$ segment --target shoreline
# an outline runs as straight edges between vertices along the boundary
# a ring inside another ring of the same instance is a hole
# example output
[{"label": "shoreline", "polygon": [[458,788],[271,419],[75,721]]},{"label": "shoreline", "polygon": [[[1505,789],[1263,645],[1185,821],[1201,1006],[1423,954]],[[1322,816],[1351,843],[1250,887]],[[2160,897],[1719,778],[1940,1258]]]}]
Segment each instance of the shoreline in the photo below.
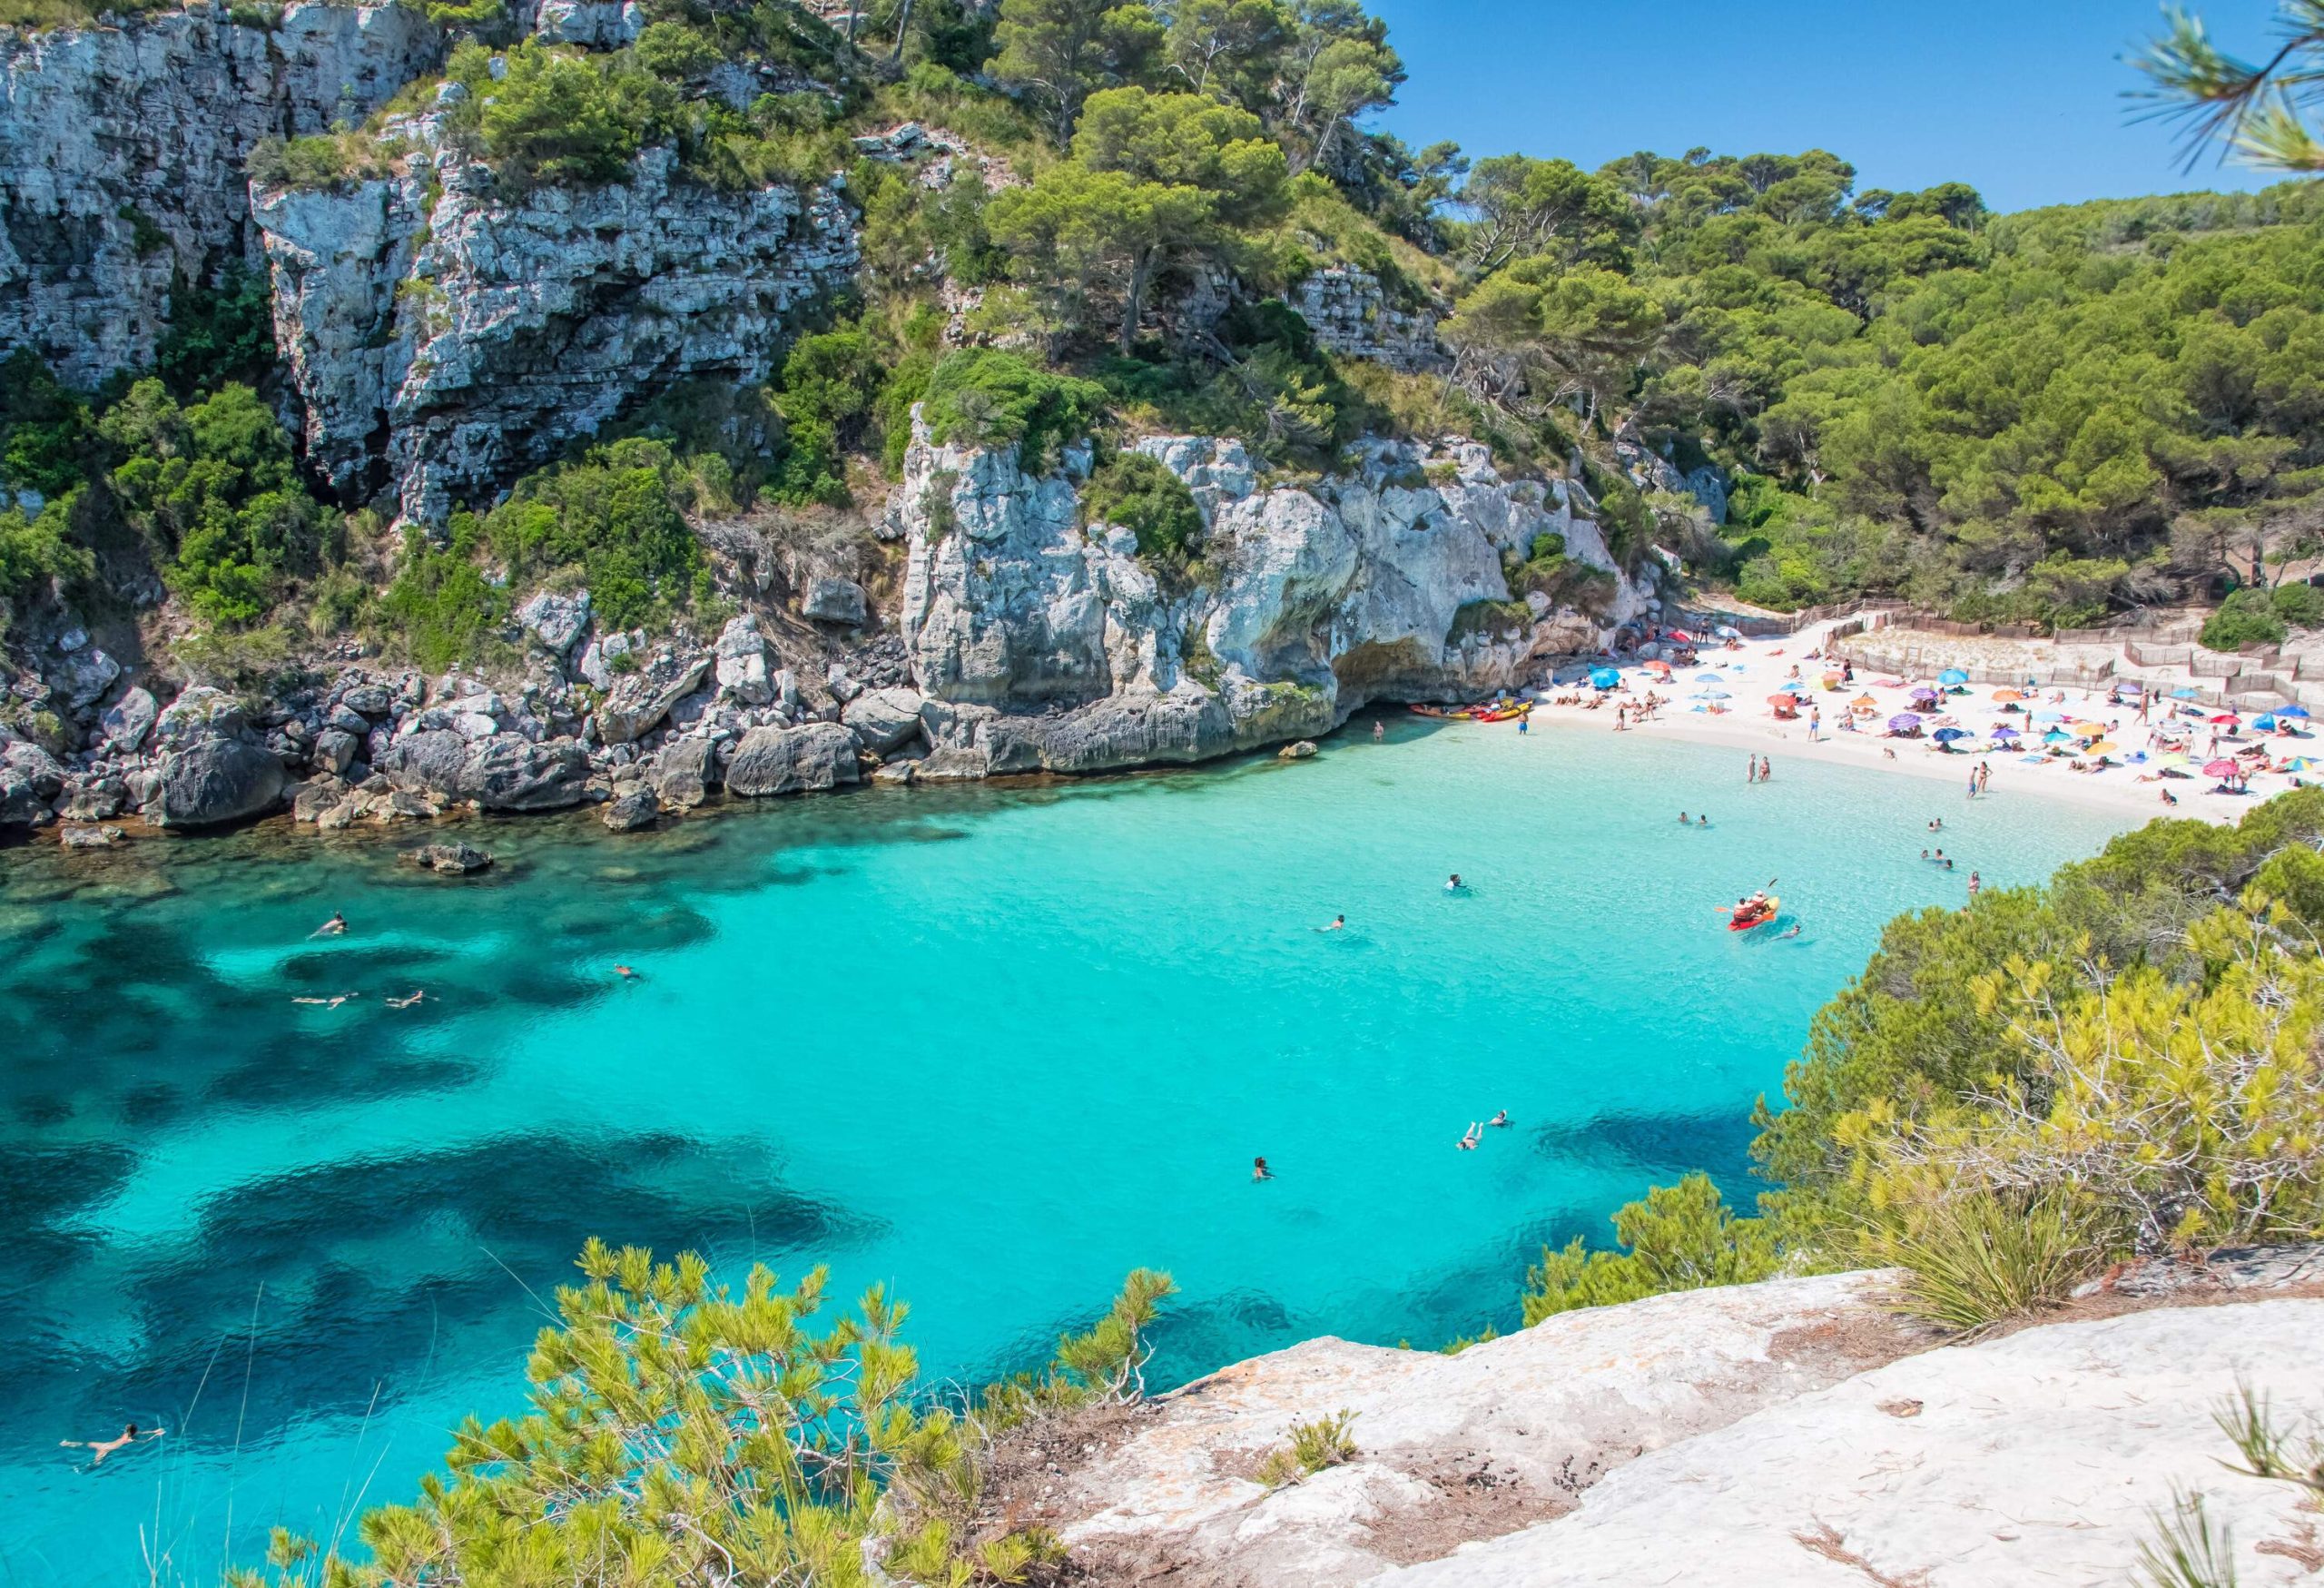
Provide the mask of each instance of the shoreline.
[{"label": "shoreline", "polygon": [[[1831,625],[1827,623],[1790,636],[1741,640],[1739,650],[1708,653],[1699,664],[1663,688],[1672,698],[1660,715],[1633,732],[1744,749],[1774,757],[1779,745],[1787,756],[1948,784],[1956,800],[1965,800],[1968,770],[1983,759],[1993,765],[1993,786],[1978,802],[2018,793],[2122,815],[2135,826],[2158,818],[2193,819],[2227,826],[2290,787],[2271,787],[2243,796],[2211,794],[2210,779],[2198,776],[2175,784],[2176,807],[2162,803],[2159,784],[2138,784],[2136,767],[2118,764],[2101,773],[2075,774],[2059,762],[2030,766],[2015,755],[1984,751],[1938,754],[1923,740],[1895,740],[1876,732],[1840,733],[1827,725],[1820,738],[1810,742],[1806,720],[1776,720],[1765,703],[1794,664],[1823,646]],[[1547,698],[1536,700],[1532,723],[1615,733],[1613,707],[1554,706]],[[1730,675],[1722,686],[1736,697],[1736,708],[1719,715],[1695,714],[1686,705],[1693,672],[1712,670]],[[2067,688],[2067,707],[2120,713],[2093,690]],[[1872,690],[1868,668],[1841,695],[1815,695],[1819,702]],[[1616,698],[1630,699],[1630,671]],[[1905,707],[1902,695],[1879,716]],[[1897,751],[1893,760],[1880,753],[1885,747]]]}]

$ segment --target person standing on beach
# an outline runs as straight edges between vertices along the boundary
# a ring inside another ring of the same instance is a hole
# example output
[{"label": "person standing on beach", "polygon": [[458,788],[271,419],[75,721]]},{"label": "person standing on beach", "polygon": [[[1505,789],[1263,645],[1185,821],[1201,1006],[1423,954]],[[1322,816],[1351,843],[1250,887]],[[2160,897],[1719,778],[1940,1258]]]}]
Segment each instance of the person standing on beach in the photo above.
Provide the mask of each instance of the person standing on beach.
[{"label": "person standing on beach", "polygon": [[1812,708],[1808,726],[1808,738],[1811,743],[1818,742],[1820,738],[1820,708]]}]

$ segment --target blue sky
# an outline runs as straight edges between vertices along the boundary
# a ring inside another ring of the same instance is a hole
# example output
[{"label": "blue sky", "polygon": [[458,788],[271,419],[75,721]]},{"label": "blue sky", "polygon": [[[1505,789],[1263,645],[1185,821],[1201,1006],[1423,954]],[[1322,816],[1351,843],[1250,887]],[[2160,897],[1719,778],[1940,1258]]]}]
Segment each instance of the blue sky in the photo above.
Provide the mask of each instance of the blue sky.
[{"label": "blue sky", "polygon": [[[2120,58],[2161,25],[2155,0],[1374,0],[1413,76],[1384,125],[1415,145],[1451,137],[1472,156],[1513,151],[1572,160],[1587,168],[1643,147],[1675,155],[1697,144],[1732,153],[1825,147],[1855,163],[1862,187],[1917,188],[1951,178],[1971,182],[1997,210],[2204,187],[2263,185],[2273,178],[2207,161],[2191,175],[2180,174],[2169,128],[2126,123],[2122,91],[2142,82]],[[2195,0],[2217,40],[2248,59],[2272,41],[2273,0]]]}]

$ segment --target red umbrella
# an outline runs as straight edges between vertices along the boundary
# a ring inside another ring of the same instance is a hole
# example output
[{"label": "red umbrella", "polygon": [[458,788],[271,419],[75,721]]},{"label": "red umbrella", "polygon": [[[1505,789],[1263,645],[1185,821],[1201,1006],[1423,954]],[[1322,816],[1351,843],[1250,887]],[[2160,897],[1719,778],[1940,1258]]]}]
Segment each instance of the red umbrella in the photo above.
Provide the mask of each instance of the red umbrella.
[{"label": "red umbrella", "polygon": [[1681,644],[1689,644],[1694,643],[1689,632],[1682,630],[1672,630],[1668,636],[1671,641]]},{"label": "red umbrella", "polygon": [[2206,764],[2203,770],[2205,775],[2223,778],[2238,774],[2243,770],[2232,760],[2222,758]]},{"label": "red umbrella", "polygon": [[2236,715],[2224,713],[2212,715],[2206,720],[2212,725],[2232,725],[2240,723],[2240,719]]}]

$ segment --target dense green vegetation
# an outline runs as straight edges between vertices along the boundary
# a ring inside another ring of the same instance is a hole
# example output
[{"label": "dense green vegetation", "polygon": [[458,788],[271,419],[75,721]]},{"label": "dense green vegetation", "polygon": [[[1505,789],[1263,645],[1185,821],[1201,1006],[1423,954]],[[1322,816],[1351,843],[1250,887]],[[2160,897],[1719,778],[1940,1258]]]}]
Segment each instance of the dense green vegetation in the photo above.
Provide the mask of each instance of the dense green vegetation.
[{"label": "dense green vegetation", "polygon": [[2037,1305],[2116,1259],[2324,1233],[2324,791],[2304,789],[2255,809],[2238,828],[2168,820],[2115,840],[2097,860],[2064,867],[2047,886],[1984,893],[1965,912],[1925,912],[1892,922],[1866,972],[1817,1016],[1805,1056],[1788,1070],[1781,1110],[1761,1103],[1754,1158],[1774,1184],[1753,1218],[1733,1218],[1706,1178],[1656,1190],[1616,1217],[1622,1250],[1546,1252],[1525,1300],[1528,1321],[1569,1308],[1796,1268],[1896,1262],[1913,1270],[1912,1303],[1939,1321],[1968,1327]]},{"label": "dense green vegetation", "polygon": [[765,1267],[753,1267],[739,1290],[713,1281],[707,1262],[691,1252],[659,1265],[642,1248],[610,1249],[593,1239],[578,1259],[586,1282],[556,1292],[556,1326],[541,1331],[527,1365],[532,1410],[521,1419],[463,1424],[446,1459],[449,1475],[428,1477],[416,1501],[365,1512],[359,1532],[370,1558],[360,1564],[278,1529],[267,1571],[233,1573],[231,1588],[382,1588],[393,1583],[468,1588],[561,1583],[799,1583],[842,1588],[869,1583],[864,1547],[879,1538],[891,1578],[922,1584],[1018,1583],[1063,1553],[1050,1533],[980,1514],[994,1440],[1030,1419],[1135,1400],[1142,1393],[1147,1328],[1174,1287],[1167,1276],[1139,1269],[1089,1332],[1063,1336],[1048,1368],[963,1396],[919,1383],[915,1353],[900,1337],[907,1308],[873,1286],[852,1313],[820,1327],[826,1278],[820,1268],[787,1290]]}]

